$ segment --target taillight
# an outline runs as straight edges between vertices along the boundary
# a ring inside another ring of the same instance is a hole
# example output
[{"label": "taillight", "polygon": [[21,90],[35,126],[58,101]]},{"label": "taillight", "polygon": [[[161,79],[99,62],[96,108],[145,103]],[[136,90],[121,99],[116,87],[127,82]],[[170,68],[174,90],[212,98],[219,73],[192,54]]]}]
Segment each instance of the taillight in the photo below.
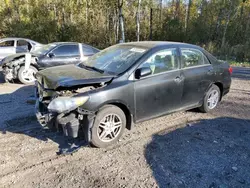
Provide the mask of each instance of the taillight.
[{"label": "taillight", "polygon": [[228,69],[230,74],[232,74],[233,70],[231,66],[230,65],[229,69]]}]

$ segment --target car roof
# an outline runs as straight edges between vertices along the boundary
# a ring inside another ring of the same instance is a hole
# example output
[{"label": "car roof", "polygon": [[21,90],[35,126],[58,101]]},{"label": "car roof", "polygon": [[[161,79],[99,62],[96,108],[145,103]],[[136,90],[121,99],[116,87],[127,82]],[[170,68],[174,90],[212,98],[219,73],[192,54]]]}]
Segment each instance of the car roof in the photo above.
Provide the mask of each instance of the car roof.
[{"label": "car roof", "polygon": [[67,45],[75,44],[73,45],[78,44],[76,45],[81,44],[82,45],[92,47],[88,45],[83,43],[73,42],[53,42],[48,44],[60,45],[69,44]]},{"label": "car roof", "polygon": [[71,44],[80,44],[84,46],[89,48],[93,48],[99,51],[100,50],[96,48],[84,43],[70,42],[54,42],[52,43],[48,43],[50,44],[57,45],[55,46],[66,44],[70,45]]},{"label": "car roof", "polygon": [[51,42],[53,43],[48,43],[51,44],[57,45],[66,44],[80,44],[76,42]]},{"label": "car roof", "polygon": [[0,39],[0,41],[13,40],[24,40],[37,44],[42,44],[40,43],[30,39],[17,37],[6,37],[8,38],[4,38]]},{"label": "car roof", "polygon": [[201,47],[191,44],[178,42],[166,41],[141,41],[139,42],[135,42],[121,43],[118,45],[130,45],[135,46],[148,48],[152,48],[160,46],[175,45],[177,45],[185,47],[199,48]]}]

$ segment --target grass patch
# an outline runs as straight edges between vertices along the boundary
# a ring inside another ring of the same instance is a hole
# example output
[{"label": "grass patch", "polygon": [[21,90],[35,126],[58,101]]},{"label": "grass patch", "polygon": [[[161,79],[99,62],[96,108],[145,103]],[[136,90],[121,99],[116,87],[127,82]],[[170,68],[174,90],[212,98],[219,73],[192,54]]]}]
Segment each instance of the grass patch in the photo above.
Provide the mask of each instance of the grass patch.
[{"label": "grass patch", "polygon": [[250,62],[239,62],[233,61],[229,61],[229,64],[233,66],[244,67],[250,67]]}]

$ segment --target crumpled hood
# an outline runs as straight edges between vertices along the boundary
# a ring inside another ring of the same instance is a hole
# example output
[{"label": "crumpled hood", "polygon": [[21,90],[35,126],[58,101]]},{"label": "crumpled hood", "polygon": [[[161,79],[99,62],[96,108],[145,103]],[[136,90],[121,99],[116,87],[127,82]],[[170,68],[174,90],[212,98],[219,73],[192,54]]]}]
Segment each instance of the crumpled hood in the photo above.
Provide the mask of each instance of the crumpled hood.
[{"label": "crumpled hood", "polygon": [[7,63],[8,63],[13,60],[20,57],[25,56],[26,53],[16,53],[18,54],[14,54],[6,57],[2,60],[2,64],[3,66]]},{"label": "crumpled hood", "polygon": [[[19,53],[8,56],[3,59],[1,63],[2,63],[2,67],[3,66],[12,61],[15,59],[18,59],[25,56],[26,53],[28,53],[30,52],[26,52],[24,53]],[[37,54],[32,53],[30,54],[34,57],[39,57],[39,55]]]},{"label": "crumpled hood", "polygon": [[58,66],[50,68],[40,71],[36,74],[37,81],[45,87],[43,88],[56,90],[60,88],[64,89],[74,87],[89,86],[87,85],[97,84],[105,82],[111,81],[114,76],[103,73],[103,74],[98,72],[81,68],[76,65],[65,65],[63,66]]}]

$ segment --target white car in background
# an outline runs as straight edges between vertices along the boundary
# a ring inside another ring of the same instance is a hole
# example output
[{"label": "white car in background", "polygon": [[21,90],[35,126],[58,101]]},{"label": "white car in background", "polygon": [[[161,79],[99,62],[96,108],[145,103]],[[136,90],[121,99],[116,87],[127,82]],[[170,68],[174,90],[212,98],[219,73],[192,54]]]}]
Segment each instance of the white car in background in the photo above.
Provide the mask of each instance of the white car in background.
[{"label": "white car in background", "polygon": [[21,38],[3,38],[1,39],[0,40],[0,61],[6,57],[10,55],[12,55],[18,53],[31,52],[43,46],[43,44],[37,42],[29,39]]}]

